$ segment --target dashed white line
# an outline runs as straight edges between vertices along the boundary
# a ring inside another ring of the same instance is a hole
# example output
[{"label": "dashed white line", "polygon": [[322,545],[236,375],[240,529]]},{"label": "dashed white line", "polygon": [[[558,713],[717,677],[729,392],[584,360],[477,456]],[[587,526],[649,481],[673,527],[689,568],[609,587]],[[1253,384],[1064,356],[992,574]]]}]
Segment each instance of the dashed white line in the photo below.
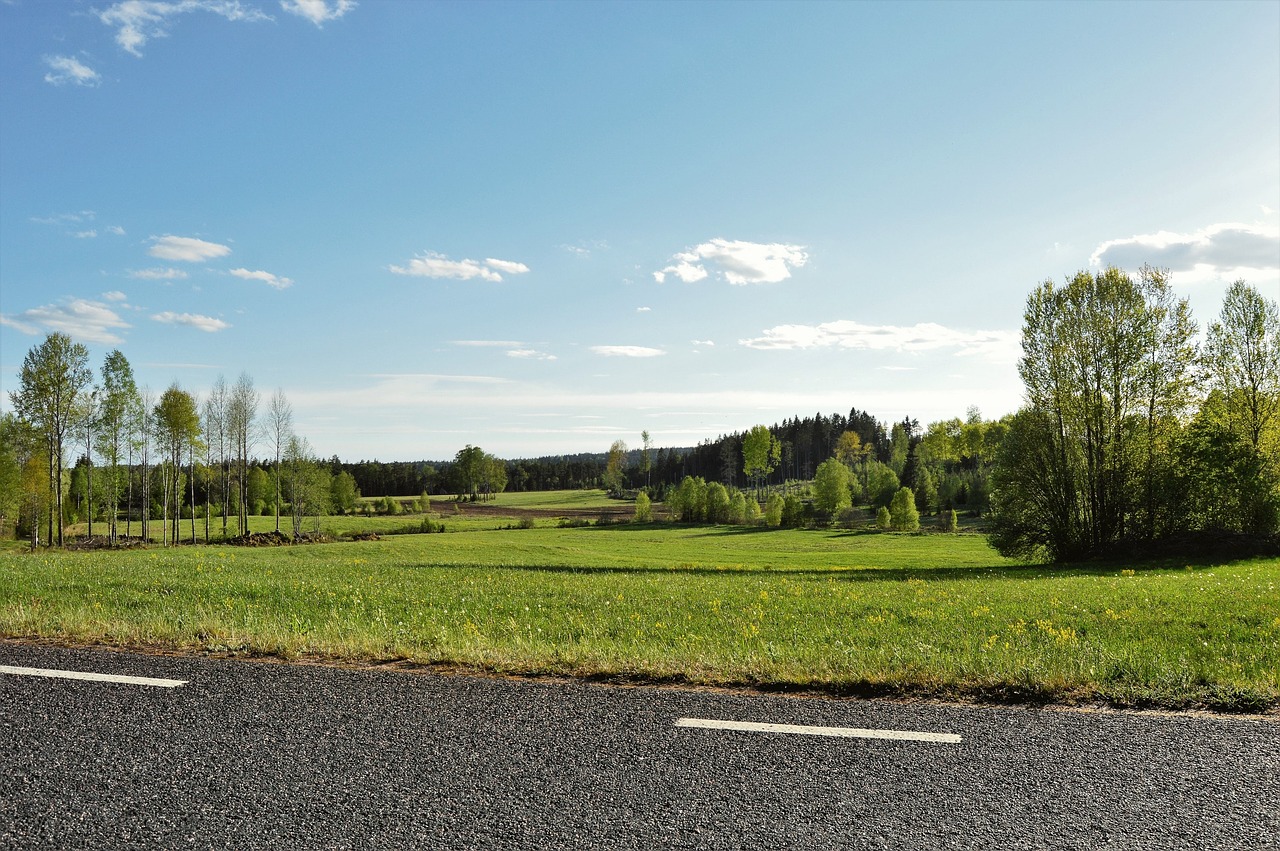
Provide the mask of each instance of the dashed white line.
[{"label": "dashed white line", "polygon": [[8,674],[104,682],[151,686],[155,687],[172,688],[185,685],[188,681],[178,680],[97,673],[89,672],[35,668],[0,665],[0,673]]},{"label": "dashed white line", "polygon": [[674,726],[752,732],[775,733],[848,738],[881,739],[959,744],[963,739],[958,735],[947,733],[876,729],[795,725],[693,718],[680,718]]}]

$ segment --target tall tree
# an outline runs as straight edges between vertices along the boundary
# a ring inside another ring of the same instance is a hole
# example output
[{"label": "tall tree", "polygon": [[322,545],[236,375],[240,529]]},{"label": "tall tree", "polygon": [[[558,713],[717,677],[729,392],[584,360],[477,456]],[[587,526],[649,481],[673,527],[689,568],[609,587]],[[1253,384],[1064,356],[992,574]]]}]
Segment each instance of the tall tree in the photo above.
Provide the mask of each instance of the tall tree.
[{"label": "tall tree", "polygon": [[743,469],[744,473],[755,485],[757,492],[757,499],[764,482],[777,466],[781,459],[782,449],[780,441],[775,437],[767,426],[755,425],[742,437]]},{"label": "tall tree", "polygon": [[275,454],[275,531],[280,532],[281,489],[280,485],[281,477],[280,465],[282,453],[292,433],[293,410],[282,389],[277,389],[269,401],[266,416],[266,428]]},{"label": "tall tree", "polygon": [[114,350],[106,356],[101,371],[102,395],[98,425],[99,451],[107,465],[107,482],[106,493],[110,540],[114,544],[116,540],[121,484],[120,466],[128,454],[131,435],[130,420],[133,408],[137,403],[138,393],[130,363],[120,351]]},{"label": "tall tree", "polygon": [[[80,408],[84,391],[92,379],[88,350],[83,344],[75,343],[66,334],[54,333],[28,352],[21,369],[19,390],[10,396],[16,412],[39,429],[48,445],[51,471],[50,484],[56,508],[58,545],[63,546],[63,480],[65,443]],[[54,511],[50,510],[49,538],[52,542]]]},{"label": "tall tree", "polygon": [[1232,428],[1245,437],[1256,450],[1262,447],[1264,434],[1280,413],[1280,313],[1275,302],[1269,301],[1243,280],[1237,280],[1230,287],[1224,299],[1219,319],[1208,326],[1207,357],[1211,386],[1222,394],[1227,405]]},{"label": "tall tree", "polygon": [[640,460],[640,471],[645,475],[645,485],[647,489],[651,484],[650,478],[652,466],[652,443],[650,433],[646,430],[642,430],[641,434],[642,446]]},{"label": "tall tree", "polygon": [[[162,395],[155,409],[156,426],[161,445],[166,450],[170,467],[165,489],[166,515],[172,505],[173,528],[171,537],[165,538],[168,543],[177,544],[182,493],[181,488],[181,467],[185,452],[189,460],[192,456],[191,449],[198,443],[200,431],[200,420],[196,400],[174,382]],[[188,474],[194,477],[194,468]]]},{"label": "tall tree", "polygon": [[607,454],[606,467],[604,473],[604,481],[606,489],[612,493],[620,494],[623,488],[623,480],[627,449],[625,442],[619,439],[612,443]]},{"label": "tall tree", "polygon": [[243,371],[229,394],[227,419],[238,470],[238,522],[239,534],[248,534],[249,492],[249,468],[250,456],[256,435],[256,419],[259,394],[254,388],[252,378]]}]

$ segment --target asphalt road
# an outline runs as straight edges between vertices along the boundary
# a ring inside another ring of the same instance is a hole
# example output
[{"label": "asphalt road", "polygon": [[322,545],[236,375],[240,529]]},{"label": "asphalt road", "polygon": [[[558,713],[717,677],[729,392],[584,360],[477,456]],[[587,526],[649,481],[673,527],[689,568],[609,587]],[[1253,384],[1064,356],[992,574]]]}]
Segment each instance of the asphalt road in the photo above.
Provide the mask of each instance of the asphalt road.
[{"label": "asphalt road", "polygon": [[[96,651],[35,648],[0,642],[0,665],[78,670],[187,680],[177,689],[0,674],[0,848],[705,848],[1033,848],[1280,849],[1280,722],[1261,720],[903,704],[482,679],[205,659],[158,658]],[[957,734],[960,743],[841,738],[681,727],[682,717]]]}]

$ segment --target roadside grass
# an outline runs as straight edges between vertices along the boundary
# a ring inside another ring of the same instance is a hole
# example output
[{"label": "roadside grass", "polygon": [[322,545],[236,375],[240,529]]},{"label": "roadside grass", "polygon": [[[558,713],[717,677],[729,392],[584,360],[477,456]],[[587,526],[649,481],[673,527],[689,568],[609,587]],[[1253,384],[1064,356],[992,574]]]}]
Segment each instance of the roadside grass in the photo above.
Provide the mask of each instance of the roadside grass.
[{"label": "roadside grass", "polygon": [[977,535],[912,535],[656,525],[628,525],[574,529],[543,528],[392,537],[368,542],[258,549],[213,546],[100,552],[0,552],[0,636],[190,651],[448,665],[509,674],[548,674],[860,694],[1024,701],[1100,702],[1128,706],[1274,712],[1280,705],[1280,560],[1262,558],[1223,563],[1166,560],[1109,565],[1025,566],[1001,558]]}]

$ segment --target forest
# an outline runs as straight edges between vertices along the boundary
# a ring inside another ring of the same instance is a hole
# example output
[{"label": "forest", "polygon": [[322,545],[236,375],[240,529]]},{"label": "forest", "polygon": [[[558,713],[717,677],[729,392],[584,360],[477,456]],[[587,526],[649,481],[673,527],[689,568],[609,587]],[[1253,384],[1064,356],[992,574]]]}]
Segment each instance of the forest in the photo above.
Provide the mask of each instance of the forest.
[{"label": "forest", "polygon": [[0,417],[0,530],[36,545],[64,545],[66,525],[86,521],[109,539],[148,535],[150,521],[180,519],[222,538],[247,532],[249,515],[272,515],[298,536],[304,517],[372,509],[358,497],[453,497],[477,501],[505,491],[605,488],[620,498],[667,503],[675,519],[745,523],[772,494],[791,500],[786,525],[831,522],[852,505],[886,510],[905,499],[916,514],[982,516],[992,544],[1002,553],[1030,559],[1074,559],[1150,542],[1225,535],[1274,536],[1280,528],[1280,320],[1275,303],[1241,280],[1230,286],[1219,317],[1201,330],[1186,299],[1175,297],[1166,272],[1145,266],[1136,277],[1114,268],[1041,284],[1027,298],[1019,372],[1026,390],[1023,409],[991,421],[973,407],[962,416],[923,425],[911,417],[888,424],[855,407],[844,413],[801,415],[682,447],[655,447],[647,431],[595,453],[501,460],[470,444],[450,459],[403,461],[320,459],[293,426],[292,408],[281,390],[264,401],[246,372],[231,386],[221,377],[201,396],[174,384],[160,394],[138,387],[125,354],[112,350],[95,376],[86,347],[57,332],[29,350],[9,412]]}]

